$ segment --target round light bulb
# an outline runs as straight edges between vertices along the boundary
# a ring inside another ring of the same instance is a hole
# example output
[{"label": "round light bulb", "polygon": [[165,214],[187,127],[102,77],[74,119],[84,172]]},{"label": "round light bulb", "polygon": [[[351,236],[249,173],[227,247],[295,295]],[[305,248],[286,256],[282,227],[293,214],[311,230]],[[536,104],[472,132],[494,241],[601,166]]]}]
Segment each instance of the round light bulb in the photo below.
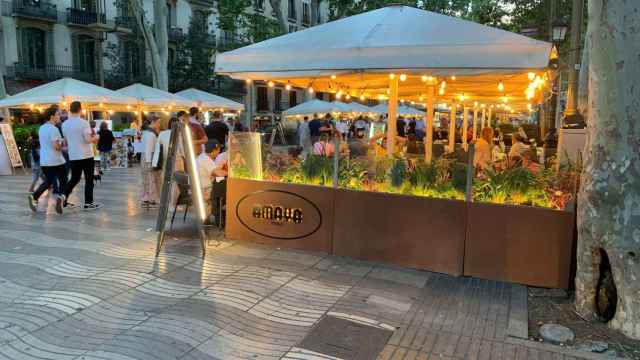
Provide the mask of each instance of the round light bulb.
[{"label": "round light bulb", "polygon": [[421,77],[421,79],[423,82],[427,82],[428,81],[428,77],[425,75]]},{"label": "round light bulb", "polygon": [[498,90],[502,92],[503,90],[504,92],[504,85],[503,81],[500,81],[498,85]]},{"label": "round light bulb", "polygon": [[350,100],[351,98],[350,94],[348,94],[345,96],[346,100]]},{"label": "round light bulb", "polygon": [[440,86],[442,89],[446,88],[446,81],[443,80],[440,85]]},{"label": "round light bulb", "polygon": [[288,92],[289,91],[292,89],[292,86],[289,84],[286,84],[285,88]]},{"label": "round light bulb", "polygon": [[248,79],[245,80],[246,83],[249,84],[253,81],[252,80],[248,78]]},{"label": "round light bulb", "polygon": [[455,81],[457,79],[455,75],[453,75],[452,77],[451,75],[451,80]]},{"label": "round light bulb", "polygon": [[268,84],[269,87],[274,87],[275,85],[276,84],[272,81],[269,81]]},{"label": "round light bulb", "polygon": [[529,72],[528,74],[528,78],[531,82],[532,81],[535,79],[536,75],[534,72]]},{"label": "round light bulb", "polygon": [[397,76],[393,73],[392,72],[389,76],[389,77],[391,80],[395,79],[395,76]]},{"label": "round light bulb", "polygon": [[445,91],[444,88],[441,87],[439,90],[439,95],[444,95]]},{"label": "round light bulb", "polygon": [[313,92],[314,94],[314,90],[313,87],[309,87],[308,90],[308,92],[312,94]]},{"label": "round light bulb", "polygon": [[364,101],[365,100],[365,96],[363,95],[361,95],[360,98],[361,101]]},{"label": "round light bulb", "polygon": [[405,74],[401,74],[400,77],[400,81],[404,82],[405,81],[407,80],[407,75]]}]

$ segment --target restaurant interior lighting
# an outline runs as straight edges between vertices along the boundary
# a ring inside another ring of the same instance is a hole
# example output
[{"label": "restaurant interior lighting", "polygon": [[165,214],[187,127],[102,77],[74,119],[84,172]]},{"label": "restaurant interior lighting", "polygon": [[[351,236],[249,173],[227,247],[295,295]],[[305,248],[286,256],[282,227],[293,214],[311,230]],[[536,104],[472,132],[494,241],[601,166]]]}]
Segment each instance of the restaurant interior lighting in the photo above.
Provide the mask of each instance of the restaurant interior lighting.
[{"label": "restaurant interior lighting", "polygon": [[506,96],[505,95],[502,99],[505,104],[508,103],[508,97]]},{"label": "restaurant interior lighting", "polygon": [[461,99],[459,100],[463,102],[464,101],[465,101],[466,98],[464,94],[465,93],[461,94],[459,98]]},{"label": "restaurant interior lighting", "polygon": [[360,95],[360,100],[363,101],[365,100],[365,96],[364,95]]}]

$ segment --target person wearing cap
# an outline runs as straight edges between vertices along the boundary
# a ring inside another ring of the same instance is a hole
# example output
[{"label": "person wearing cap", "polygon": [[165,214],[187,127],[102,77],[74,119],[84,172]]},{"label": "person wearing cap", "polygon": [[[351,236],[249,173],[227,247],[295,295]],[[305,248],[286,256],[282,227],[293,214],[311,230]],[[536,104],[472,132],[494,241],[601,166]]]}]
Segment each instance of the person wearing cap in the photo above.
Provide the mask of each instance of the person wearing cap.
[{"label": "person wearing cap", "polygon": [[211,214],[212,207],[210,203],[213,182],[218,178],[222,178],[227,176],[227,172],[225,168],[215,160],[220,154],[222,147],[222,145],[218,140],[212,139],[205,144],[205,150],[196,158],[196,164],[198,172],[198,176],[203,195],[203,199],[207,202],[207,214]]}]

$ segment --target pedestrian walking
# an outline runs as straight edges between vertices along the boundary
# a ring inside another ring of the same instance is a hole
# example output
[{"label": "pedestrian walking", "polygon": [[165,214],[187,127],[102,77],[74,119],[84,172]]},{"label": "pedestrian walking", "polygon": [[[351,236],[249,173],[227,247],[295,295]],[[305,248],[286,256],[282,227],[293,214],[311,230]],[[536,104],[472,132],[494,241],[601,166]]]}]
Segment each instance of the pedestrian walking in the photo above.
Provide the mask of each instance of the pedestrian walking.
[{"label": "pedestrian walking", "polygon": [[159,171],[154,171],[152,162],[158,134],[160,129],[160,119],[156,116],[151,116],[150,119],[146,120],[142,128],[142,145],[143,149],[141,159],[141,186],[140,199],[143,207],[150,207],[157,206],[159,183]]},{"label": "pedestrian walking", "polygon": [[31,134],[31,153],[30,151],[31,158],[32,180],[28,192],[33,193],[36,186],[39,180],[44,181],[44,176],[41,169],[40,162],[40,149],[39,136],[35,132]]},{"label": "pedestrian walking", "polygon": [[32,211],[37,212],[38,200],[43,193],[51,187],[53,187],[53,192],[56,197],[56,204],[55,209],[58,214],[62,214],[65,197],[64,193],[67,181],[65,165],[65,159],[62,153],[63,139],[56,125],[60,122],[60,114],[57,106],[53,106],[46,110],[45,114],[47,122],[40,127],[39,131],[40,155],[40,166],[45,178],[44,182],[37,188],[33,194],[29,195],[29,205]]},{"label": "pedestrian walking", "polygon": [[115,138],[111,130],[109,130],[107,122],[101,122],[98,133],[99,140],[98,141],[97,148],[100,154],[101,163],[101,167],[103,171],[110,170],[110,166],[111,154],[113,147],[113,143],[115,142]]},{"label": "pedestrian walking", "polygon": [[68,153],[71,171],[71,178],[65,191],[65,207],[74,206],[68,202],[69,196],[84,174],[85,181],[83,210],[92,210],[100,208],[101,204],[94,203],[93,193],[94,183],[94,155],[92,145],[97,143],[97,137],[93,134],[89,123],[80,116],[82,109],[81,102],[75,101],[70,104],[70,114],[68,119],[63,123],[62,128],[63,135],[68,145]]}]

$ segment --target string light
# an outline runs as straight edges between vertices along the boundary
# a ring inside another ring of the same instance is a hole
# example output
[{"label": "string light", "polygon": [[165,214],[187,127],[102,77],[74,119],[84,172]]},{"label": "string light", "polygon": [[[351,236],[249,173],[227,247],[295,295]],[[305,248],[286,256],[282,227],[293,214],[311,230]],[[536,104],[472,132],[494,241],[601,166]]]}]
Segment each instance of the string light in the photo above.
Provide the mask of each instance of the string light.
[{"label": "string light", "polygon": [[502,99],[505,104],[508,103],[508,97],[506,96],[505,95]]},{"label": "string light", "polygon": [[533,99],[535,95],[535,91],[534,90],[529,88],[525,91],[527,99],[528,100],[529,100]]},{"label": "string light", "polygon": [[428,75],[427,80],[430,82],[434,80],[434,77],[430,76],[429,77]]},{"label": "string light", "polygon": [[365,100],[365,96],[364,95],[360,95],[360,100],[363,101]]},{"label": "string light", "polygon": [[292,89],[292,86],[289,84],[286,84],[285,88],[288,92],[289,91]]},{"label": "string light", "polygon": [[407,75],[405,74],[401,74],[400,77],[400,81],[404,82],[405,81],[407,80]]},{"label": "string light", "polygon": [[269,87],[274,87],[275,85],[276,84],[272,81],[269,81],[268,84]]},{"label": "string light", "polygon": [[248,78],[244,81],[248,84],[249,84],[253,81],[249,78]]},{"label": "string light", "polygon": [[428,81],[428,77],[425,75],[424,74],[421,78],[422,82],[426,82]]},{"label": "string light", "polygon": [[389,76],[389,77],[391,80],[395,79],[395,76],[397,76],[393,73],[392,72]]},{"label": "string light", "polygon": [[311,85],[308,89],[308,92],[311,94],[315,93],[314,92],[313,86],[312,88]]},{"label": "string light", "polygon": [[498,85],[498,89],[500,92],[504,91],[504,85],[503,81],[500,81]]},{"label": "string light", "polygon": [[474,107],[477,107],[478,106],[478,102],[476,100],[474,103]]},{"label": "string light", "polygon": [[331,75],[331,79],[334,80],[338,77],[335,75]]},{"label": "string light", "polygon": [[347,94],[345,98],[347,99],[345,100],[350,100],[351,99],[351,95],[349,94]]},{"label": "string light", "polygon": [[534,72],[529,72],[528,74],[528,78],[531,82],[532,81],[535,79],[536,75]]},{"label": "string light", "polygon": [[440,85],[441,89],[445,89],[446,87],[446,81],[443,80]]},{"label": "string light", "polygon": [[424,99],[423,95],[422,97],[421,95],[419,98],[419,101],[423,101]]},{"label": "string light", "polygon": [[465,97],[464,93],[460,95],[460,101],[463,101],[461,102],[465,101]]},{"label": "string light", "polygon": [[454,81],[457,79],[455,75],[453,75],[452,77],[451,75],[451,80]]},{"label": "string light", "polygon": [[445,90],[442,86],[439,90],[439,95],[444,95],[445,91]]}]

